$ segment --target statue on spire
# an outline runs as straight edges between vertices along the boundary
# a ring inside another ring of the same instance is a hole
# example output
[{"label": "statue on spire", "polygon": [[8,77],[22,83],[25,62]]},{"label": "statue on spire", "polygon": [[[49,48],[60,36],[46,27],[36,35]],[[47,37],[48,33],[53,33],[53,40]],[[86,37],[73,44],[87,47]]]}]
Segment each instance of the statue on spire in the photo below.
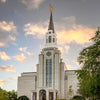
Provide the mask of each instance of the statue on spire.
[{"label": "statue on spire", "polygon": [[50,5],[50,11],[52,15],[53,6]]}]

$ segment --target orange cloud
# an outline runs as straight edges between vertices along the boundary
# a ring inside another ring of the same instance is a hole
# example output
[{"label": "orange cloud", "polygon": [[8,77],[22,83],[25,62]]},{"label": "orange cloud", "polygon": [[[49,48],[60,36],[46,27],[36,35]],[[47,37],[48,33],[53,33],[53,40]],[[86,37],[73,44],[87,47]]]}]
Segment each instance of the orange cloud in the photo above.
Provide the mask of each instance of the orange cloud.
[{"label": "orange cloud", "polygon": [[0,42],[0,47],[6,46],[5,45],[5,43]]},{"label": "orange cloud", "polygon": [[94,36],[94,34],[96,30],[95,28],[87,27],[86,27],[79,25],[78,26],[76,25],[72,28],[74,29],[67,29],[69,30],[64,29],[60,31],[56,32],[59,34],[57,34],[58,38],[58,44],[62,44],[60,45],[64,44],[74,42],[78,44],[82,44],[89,43],[89,39]]},{"label": "orange cloud", "polygon": [[8,78],[12,80],[17,80],[19,78]]},{"label": "orange cloud", "polygon": [[15,71],[12,65],[8,65],[10,66],[0,66],[0,70],[11,72],[11,73],[15,72]]},{"label": "orange cloud", "polygon": [[6,83],[6,81],[0,80],[0,86],[1,86]]},{"label": "orange cloud", "polygon": [[4,52],[0,52],[0,58],[3,60],[10,60],[11,58]]},{"label": "orange cloud", "polygon": [[26,56],[25,58],[24,54],[19,54],[15,56],[15,58],[17,61],[24,62],[26,61]]},{"label": "orange cloud", "polygon": [[7,0],[1,0],[1,2],[5,3]]},{"label": "orange cloud", "polygon": [[37,24],[29,23],[24,26],[25,35],[27,36],[28,35],[32,35],[40,39],[44,37],[43,36],[46,34],[47,30],[47,27],[42,27],[47,23],[39,24],[40,23]]},{"label": "orange cloud", "polygon": [[63,47],[59,46],[58,48],[63,55]]}]

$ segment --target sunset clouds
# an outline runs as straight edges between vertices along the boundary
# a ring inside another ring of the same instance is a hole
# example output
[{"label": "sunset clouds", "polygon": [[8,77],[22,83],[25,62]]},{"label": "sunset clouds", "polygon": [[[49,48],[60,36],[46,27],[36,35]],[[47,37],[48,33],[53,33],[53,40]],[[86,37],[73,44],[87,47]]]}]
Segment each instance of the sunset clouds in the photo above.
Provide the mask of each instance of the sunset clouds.
[{"label": "sunset clouds", "polygon": [[62,45],[68,43],[68,44],[72,42],[74,42],[78,44],[83,44],[91,42],[88,40],[95,35],[94,34],[96,30],[95,28],[91,27],[85,27],[81,25],[76,25],[72,28],[74,29],[64,29],[60,31],[59,30],[57,35],[58,37],[58,44]]},{"label": "sunset clouds", "polygon": [[14,57],[17,61],[24,62],[26,61],[26,56],[25,58],[24,54],[20,53],[22,54],[19,54]]},{"label": "sunset clouds", "polygon": [[[32,67],[37,65],[39,61],[38,56],[41,52],[44,47],[45,49],[46,35],[47,31],[48,33],[48,28],[50,16],[50,8],[49,3],[50,5],[50,2],[53,7],[53,20],[55,32],[57,35],[57,46],[61,52],[61,56],[66,65],[68,70],[74,70],[79,69],[80,65],[76,61],[79,54],[82,49],[90,45],[91,41],[88,40],[93,37],[96,30],[95,26],[96,27],[100,27],[100,21],[99,23],[100,17],[100,0],[48,0],[0,0],[0,86],[8,91],[13,89],[18,90],[16,89],[17,85],[16,81],[18,76],[20,76],[20,73],[27,72],[36,71],[36,67]],[[1,86],[1,82],[2,84],[4,86]],[[5,84],[3,83],[8,82]]]},{"label": "sunset clouds", "polygon": [[12,73],[15,72],[14,67],[11,65],[7,65],[9,66],[0,66],[0,70],[10,72]]},{"label": "sunset clouds", "polygon": [[3,60],[10,60],[11,58],[4,52],[0,52],[0,58]]},{"label": "sunset clouds", "polygon": [[29,53],[31,52],[27,51],[27,47],[21,47],[20,46],[19,51],[21,51],[25,53],[29,56],[34,56],[34,53]]},{"label": "sunset clouds", "polygon": [[40,39],[43,38],[44,34],[45,35],[47,31],[47,26],[44,25],[47,23],[42,24],[40,23],[36,24],[32,23],[26,23],[28,24],[24,25],[24,29],[26,37],[27,35],[31,35],[35,37]]},{"label": "sunset clouds", "polygon": [[0,86],[1,86],[6,83],[6,81],[0,80]]},{"label": "sunset clouds", "polygon": [[[62,45],[67,44],[71,44],[69,43],[73,42],[77,44],[81,44],[79,45],[91,42],[89,40],[89,39],[94,36],[96,29],[95,27],[86,26],[82,25],[77,25],[76,22],[76,18],[73,16],[68,17],[62,18],[62,22],[60,27],[56,22],[56,25],[55,25],[57,29],[56,30],[58,40],[58,44]],[[40,23],[34,24],[36,23],[32,24],[34,23],[28,23],[24,25],[25,36],[31,35],[35,38],[41,39],[42,38],[43,38],[47,31],[47,22],[43,22],[45,23]]]},{"label": "sunset clouds", "polygon": [[6,46],[8,43],[8,42],[15,41],[16,40],[17,28],[14,24],[14,22],[10,21],[12,22],[1,21],[0,24],[0,47]]}]

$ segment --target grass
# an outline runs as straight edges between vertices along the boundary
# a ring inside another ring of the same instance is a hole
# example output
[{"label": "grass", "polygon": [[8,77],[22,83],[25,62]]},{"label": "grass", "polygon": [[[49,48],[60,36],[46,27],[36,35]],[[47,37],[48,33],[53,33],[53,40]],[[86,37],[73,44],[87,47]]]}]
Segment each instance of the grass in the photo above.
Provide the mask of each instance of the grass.
[{"label": "grass", "polygon": [[10,100],[7,98],[0,98],[0,100]]}]

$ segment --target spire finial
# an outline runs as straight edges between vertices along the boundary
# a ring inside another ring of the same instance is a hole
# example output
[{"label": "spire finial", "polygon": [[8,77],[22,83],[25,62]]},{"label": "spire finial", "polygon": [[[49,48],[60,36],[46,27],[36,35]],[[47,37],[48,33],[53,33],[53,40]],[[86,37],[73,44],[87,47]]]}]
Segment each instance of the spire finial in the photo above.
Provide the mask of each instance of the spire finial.
[{"label": "spire finial", "polygon": [[51,5],[50,5],[50,11],[52,15],[53,6]]},{"label": "spire finial", "polygon": [[53,18],[52,14],[53,6],[50,5],[50,14],[51,12],[50,16],[50,20],[48,30],[52,30],[54,34],[54,29]]}]

